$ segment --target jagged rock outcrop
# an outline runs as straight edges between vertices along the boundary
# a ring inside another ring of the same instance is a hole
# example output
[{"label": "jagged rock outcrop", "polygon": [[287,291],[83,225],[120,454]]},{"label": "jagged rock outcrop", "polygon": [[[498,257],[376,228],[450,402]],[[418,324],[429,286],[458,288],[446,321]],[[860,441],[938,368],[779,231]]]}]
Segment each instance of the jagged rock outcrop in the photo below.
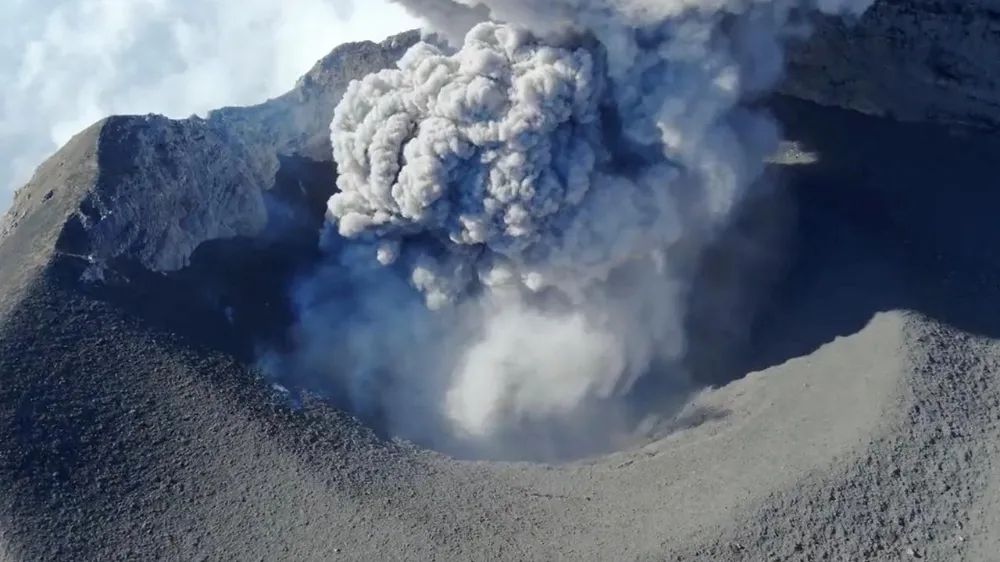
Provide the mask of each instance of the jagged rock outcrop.
[{"label": "jagged rock outcrop", "polygon": [[879,0],[855,23],[831,18],[819,22],[812,37],[806,42],[793,45],[789,54],[787,79],[781,89],[784,93],[815,102],[908,121],[933,121],[993,128],[1000,124],[1000,0]]}]

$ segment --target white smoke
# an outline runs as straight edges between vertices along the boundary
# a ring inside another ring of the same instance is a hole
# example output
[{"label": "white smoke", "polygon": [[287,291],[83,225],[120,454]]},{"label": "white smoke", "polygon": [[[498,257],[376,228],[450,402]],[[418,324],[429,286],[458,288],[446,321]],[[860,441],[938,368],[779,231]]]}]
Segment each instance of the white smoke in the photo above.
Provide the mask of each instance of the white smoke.
[{"label": "white smoke", "polygon": [[455,43],[456,51],[421,42],[393,68],[352,83],[337,109],[331,128],[340,191],[329,200],[330,226],[323,243],[329,263],[301,289],[298,371],[340,378],[351,408],[379,420],[392,432],[453,452],[491,456],[521,456],[554,447],[579,447],[617,437],[604,431],[630,416],[622,398],[640,376],[670,377],[684,385],[685,303],[699,254],[762,175],[765,157],[777,147],[777,128],[768,117],[745,104],[781,78],[783,41],[802,30],[809,11],[858,14],[868,7],[869,0],[396,0]]},{"label": "white smoke", "polygon": [[348,0],[6,0],[0,3],[0,111],[0,215],[7,209],[13,190],[24,184],[38,164],[76,133],[107,115],[126,113],[159,113],[179,119],[223,106],[255,104],[288,91],[302,74],[340,42],[383,39],[387,35],[413,28],[418,24],[397,6],[386,5],[385,0],[366,0],[352,9]]}]

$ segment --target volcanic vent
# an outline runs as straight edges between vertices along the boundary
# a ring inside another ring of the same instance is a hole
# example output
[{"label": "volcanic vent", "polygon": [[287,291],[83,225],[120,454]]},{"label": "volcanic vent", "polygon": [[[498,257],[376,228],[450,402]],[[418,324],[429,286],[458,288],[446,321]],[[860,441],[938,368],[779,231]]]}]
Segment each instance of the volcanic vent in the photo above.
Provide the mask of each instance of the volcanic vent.
[{"label": "volcanic vent", "polygon": [[[775,197],[765,161],[778,147],[778,126],[756,103],[781,77],[783,44],[803,31],[812,2],[787,0],[660,3],[568,0],[540,3],[495,0],[472,10],[456,4],[452,12],[421,12],[423,2],[402,2],[430,19],[451,42],[429,39],[411,47],[396,66],[352,82],[336,109],[330,132],[339,176],[321,242],[322,264],[295,284],[291,297],[296,311],[292,352],[263,357],[281,380],[325,388],[347,408],[386,432],[456,455],[491,458],[575,457],[614,447],[651,428],[650,416],[674,418],[686,393],[696,388],[707,359],[733,354],[750,319],[751,272],[771,266],[776,223],[751,235],[736,217],[749,203]],[[869,2],[820,2],[828,13],[860,13]],[[433,21],[439,13],[453,13],[461,20]]]}]

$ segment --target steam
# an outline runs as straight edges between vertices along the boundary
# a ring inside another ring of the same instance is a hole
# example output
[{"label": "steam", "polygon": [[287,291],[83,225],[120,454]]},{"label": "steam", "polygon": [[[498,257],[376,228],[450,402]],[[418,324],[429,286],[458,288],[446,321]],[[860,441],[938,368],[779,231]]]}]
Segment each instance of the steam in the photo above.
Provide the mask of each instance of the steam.
[{"label": "steam", "polygon": [[329,200],[329,227],[323,238],[326,265],[295,291],[300,314],[292,372],[339,381],[348,407],[397,434],[449,452],[478,456],[523,457],[607,447],[637,421],[626,397],[638,379],[664,377],[685,388],[685,304],[701,252],[761,178],[766,156],[778,146],[777,128],[767,116],[746,106],[781,78],[783,41],[802,30],[807,10],[859,14],[871,2],[855,0],[484,0],[397,0],[452,41],[455,49],[423,42],[410,49],[397,66],[352,83],[336,111],[331,130],[340,191]]}]

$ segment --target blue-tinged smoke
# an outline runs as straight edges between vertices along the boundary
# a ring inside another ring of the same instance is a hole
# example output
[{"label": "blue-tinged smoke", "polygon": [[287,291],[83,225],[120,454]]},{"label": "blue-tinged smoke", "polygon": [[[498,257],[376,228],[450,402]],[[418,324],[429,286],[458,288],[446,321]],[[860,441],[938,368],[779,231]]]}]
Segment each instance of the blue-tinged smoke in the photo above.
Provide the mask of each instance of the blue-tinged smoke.
[{"label": "blue-tinged smoke", "polygon": [[337,380],[349,407],[384,424],[391,432],[451,451],[486,456],[537,455],[539,449],[604,441],[629,413],[619,398],[649,370],[683,381],[685,299],[691,287],[691,264],[759,179],[779,137],[773,121],[743,103],[774,85],[781,75],[783,41],[805,29],[803,17],[815,9],[830,13],[861,13],[869,0],[397,0],[454,42],[455,50],[420,42],[393,68],[352,83],[336,111],[331,130],[340,191],[329,200],[329,227],[323,238],[327,264],[297,291],[301,316],[292,371]]}]

